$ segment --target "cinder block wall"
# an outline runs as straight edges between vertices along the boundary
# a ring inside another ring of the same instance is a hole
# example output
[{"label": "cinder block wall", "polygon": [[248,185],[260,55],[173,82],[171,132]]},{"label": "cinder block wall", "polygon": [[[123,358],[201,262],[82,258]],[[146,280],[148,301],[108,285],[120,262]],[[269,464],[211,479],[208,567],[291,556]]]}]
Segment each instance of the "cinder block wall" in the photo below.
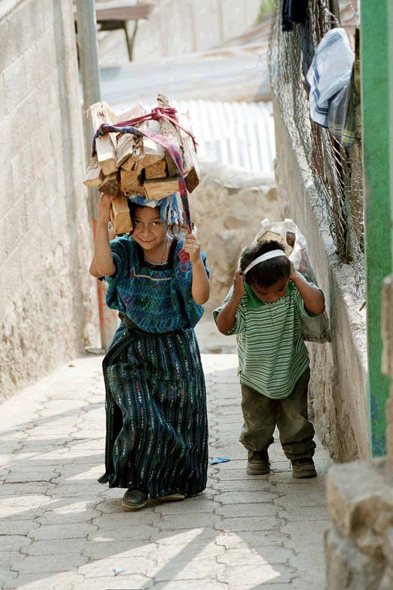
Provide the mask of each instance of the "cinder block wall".
[{"label": "cinder block wall", "polygon": [[84,155],[74,29],[71,0],[11,0],[0,5],[0,159],[1,165],[0,206],[0,398],[10,396],[29,382],[38,378],[65,361],[82,353],[86,345],[96,346],[98,342],[98,325],[95,282],[87,275],[92,241],[87,212],[87,194],[82,184]]},{"label": "cinder block wall", "polygon": [[277,177],[279,193],[285,207],[285,215],[294,219],[307,239],[311,259],[319,285],[325,291],[326,305],[332,324],[332,343],[324,345],[314,344],[308,345],[312,368],[310,387],[310,407],[318,435],[327,446],[332,457],[339,461],[349,461],[369,458],[366,390],[367,374],[366,329],[366,310],[360,311],[363,301],[358,299],[353,284],[354,277],[350,265],[339,265],[330,235],[327,222],[319,205],[316,190],[306,170],[307,166],[293,146],[289,133],[282,120],[279,107],[274,100],[274,110],[277,158]]}]

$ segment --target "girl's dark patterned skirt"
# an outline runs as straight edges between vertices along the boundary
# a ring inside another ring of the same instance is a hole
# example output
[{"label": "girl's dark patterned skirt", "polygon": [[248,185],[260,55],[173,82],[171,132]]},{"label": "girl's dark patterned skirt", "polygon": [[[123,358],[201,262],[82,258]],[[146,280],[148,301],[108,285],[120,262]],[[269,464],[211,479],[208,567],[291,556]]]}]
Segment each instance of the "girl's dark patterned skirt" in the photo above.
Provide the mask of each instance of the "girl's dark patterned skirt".
[{"label": "girl's dark patterned skirt", "polygon": [[122,321],[103,363],[103,368],[106,391],[106,473],[99,479],[99,483],[109,483],[109,487],[120,487],[144,491],[154,498],[176,493],[192,496],[203,491],[206,487],[208,458],[208,431],[205,383],[197,340],[193,329],[179,330],[165,334],[150,334],[139,330],[131,324],[128,329]]}]

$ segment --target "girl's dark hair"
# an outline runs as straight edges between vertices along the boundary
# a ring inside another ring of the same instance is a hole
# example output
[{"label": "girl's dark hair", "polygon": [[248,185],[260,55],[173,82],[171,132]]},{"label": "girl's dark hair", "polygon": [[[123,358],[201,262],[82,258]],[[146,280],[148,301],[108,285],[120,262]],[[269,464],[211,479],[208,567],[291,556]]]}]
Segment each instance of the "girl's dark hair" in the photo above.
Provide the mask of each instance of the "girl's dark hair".
[{"label": "girl's dark hair", "polygon": [[[250,284],[254,283],[261,287],[269,287],[275,284],[282,279],[289,278],[291,268],[289,259],[285,256],[280,256],[262,262],[253,267],[246,275],[246,282]],[[285,254],[285,247],[277,241],[271,241],[261,244],[257,243],[243,249],[240,259],[240,269],[243,271],[258,257],[268,252],[279,249]]]}]

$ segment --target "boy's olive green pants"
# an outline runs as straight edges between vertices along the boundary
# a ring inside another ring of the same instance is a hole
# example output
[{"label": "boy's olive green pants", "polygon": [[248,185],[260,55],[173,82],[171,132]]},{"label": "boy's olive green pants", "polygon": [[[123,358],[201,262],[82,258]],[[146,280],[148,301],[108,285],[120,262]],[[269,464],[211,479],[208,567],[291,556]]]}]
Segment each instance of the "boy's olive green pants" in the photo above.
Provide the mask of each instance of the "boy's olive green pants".
[{"label": "boy's olive green pants", "polygon": [[310,458],[314,455],[315,443],[313,439],[314,435],[314,427],[308,419],[307,398],[308,386],[311,370],[307,369],[298,380],[292,393],[287,398],[279,399],[271,399],[261,394],[248,386],[241,384],[242,396],[242,407],[244,423],[239,441],[250,451],[262,451],[267,450],[274,440],[273,435],[276,426],[278,427],[281,445],[286,456],[289,460],[304,458]]}]

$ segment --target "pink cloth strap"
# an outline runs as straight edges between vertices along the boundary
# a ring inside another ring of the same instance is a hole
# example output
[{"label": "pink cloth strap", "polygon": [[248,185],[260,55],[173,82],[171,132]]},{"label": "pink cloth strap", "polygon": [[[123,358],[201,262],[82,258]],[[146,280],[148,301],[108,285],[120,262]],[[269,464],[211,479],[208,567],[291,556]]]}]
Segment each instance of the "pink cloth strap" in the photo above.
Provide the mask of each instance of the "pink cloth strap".
[{"label": "pink cloth strap", "polygon": [[169,121],[177,127],[182,130],[190,136],[193,142],[194,148],[197,152],[197,144],[194,135],[190,131],[185,128],[178,122],[177,115],[177,110],[173,107],[154,107],[150,113],[124,121],[116,123],[116,127],[130,126],[134,126],[143,122],[150,120],[155,120],[157,121],[163,118]]}]

